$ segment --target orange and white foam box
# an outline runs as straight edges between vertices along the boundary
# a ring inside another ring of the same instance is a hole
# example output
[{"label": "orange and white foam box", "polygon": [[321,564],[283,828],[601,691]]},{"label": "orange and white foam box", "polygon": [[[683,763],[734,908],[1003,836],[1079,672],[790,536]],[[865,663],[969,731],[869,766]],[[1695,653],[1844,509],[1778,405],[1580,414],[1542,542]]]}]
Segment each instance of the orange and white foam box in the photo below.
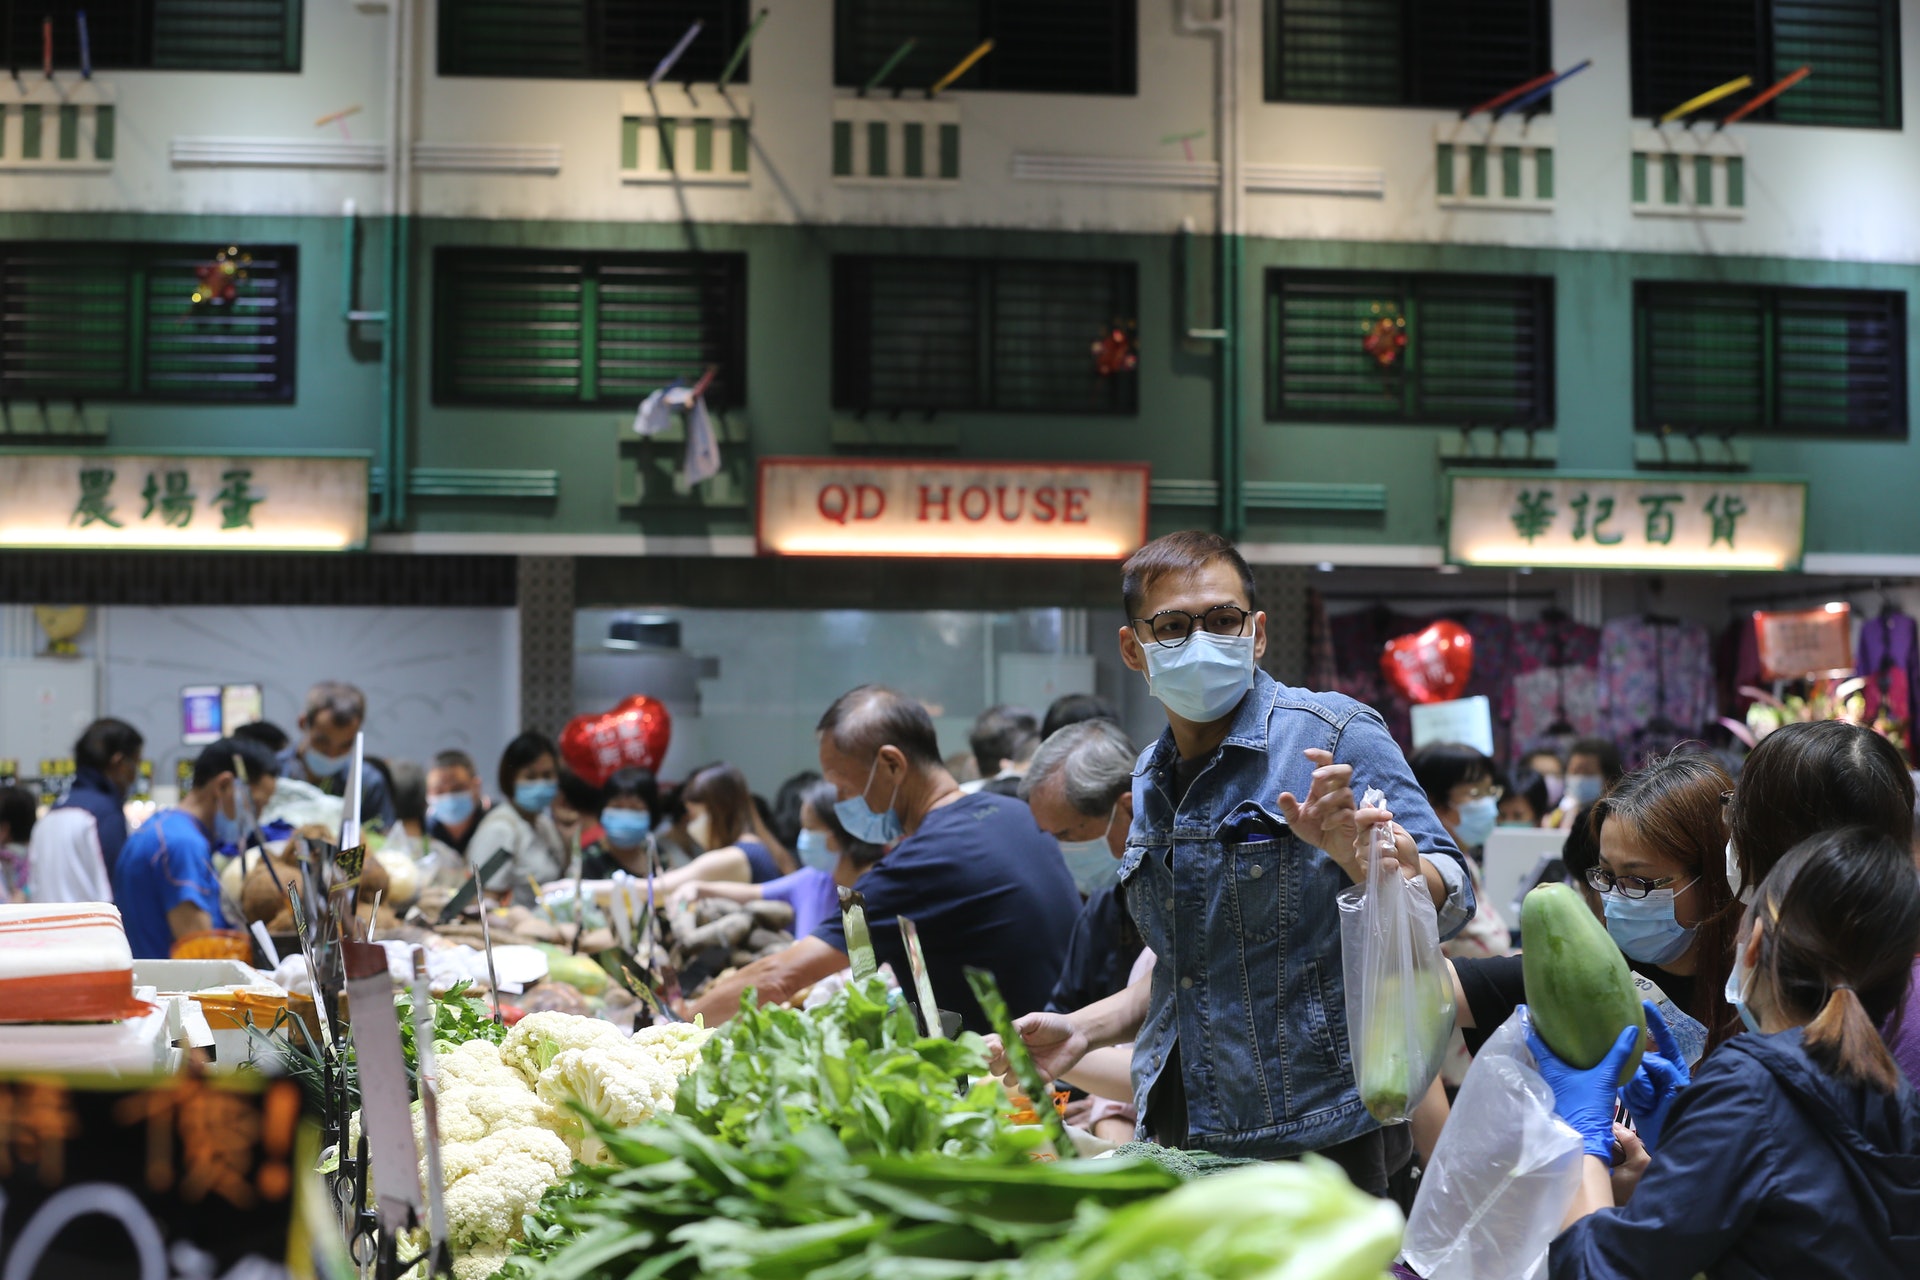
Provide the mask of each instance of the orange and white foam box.
[{"label": "orange and white foam box", "polygon": [[166,1069],[173,1043],[168,1006],[149,990],[135,991],[130,950],[118,909],[107,903],[0,905],[0,1070],[141,1072]]}]

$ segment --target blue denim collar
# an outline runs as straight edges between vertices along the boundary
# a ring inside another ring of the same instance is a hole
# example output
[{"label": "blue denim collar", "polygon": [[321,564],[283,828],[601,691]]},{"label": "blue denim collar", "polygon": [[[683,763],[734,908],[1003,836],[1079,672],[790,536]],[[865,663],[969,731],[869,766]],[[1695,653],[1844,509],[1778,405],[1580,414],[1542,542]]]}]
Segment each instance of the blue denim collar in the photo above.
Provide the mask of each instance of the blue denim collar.
[{"label": "blue denim collar", "polygon": [[[1271,717],[1284,687],[1263,670],[1255,668],[1253,685],[1234,710],[1230,729],[1220,747],[1235,746],[1264,753],[1268,750]],[[1170,726],[1162,733],[1136,767],[1135,776],[1171,767],[1179,757]]]}]

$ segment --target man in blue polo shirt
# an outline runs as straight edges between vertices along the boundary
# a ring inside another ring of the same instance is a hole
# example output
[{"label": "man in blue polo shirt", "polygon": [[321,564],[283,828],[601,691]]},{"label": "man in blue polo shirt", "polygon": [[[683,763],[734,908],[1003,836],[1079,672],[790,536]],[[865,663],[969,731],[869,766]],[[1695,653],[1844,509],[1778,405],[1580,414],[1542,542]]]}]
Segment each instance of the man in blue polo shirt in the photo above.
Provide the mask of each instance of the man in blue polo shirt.
[{"label": "man in blue polo shirt", "polygon": [[130,836],[122,848],[115,875],[115,894],[134,958],[168,958],[176,941],[200,932],[230,927],[221,906],[219,884],[211,860],[214,846],[240,843],[235,759],[242,761],[249,779],[253,812],[258,813],[272,797],[276,784],[274,756],[257,742],[228,738],[207,746],[196,760],[190,787],[176,808],[158,811]]}]

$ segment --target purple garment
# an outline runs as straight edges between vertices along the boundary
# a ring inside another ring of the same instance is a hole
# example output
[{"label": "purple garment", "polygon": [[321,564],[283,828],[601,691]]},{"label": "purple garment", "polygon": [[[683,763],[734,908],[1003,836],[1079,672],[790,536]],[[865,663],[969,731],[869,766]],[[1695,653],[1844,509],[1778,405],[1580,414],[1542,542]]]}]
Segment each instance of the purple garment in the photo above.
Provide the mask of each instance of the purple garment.
[{"label": "purple garment", "polygon": [[1888,1030],[1895,1032],[1886,1039],[1889,1049],[1910,1083],[1920,1090],[1920,957],[1916,957],[1915,963],[1903,1015],[1897,1019],[1899,1025],[1895,1027],[1890,1024]]},{"label": "purple garment", "polygon": [[1699,737],[1716,716],[1717,704],[1711,642],[1704,626],[1637,615],[1613,619],[1601,630],[1600,691],[1601,735],[1618,743],[1628,769],[1638,768],[1684,741]]},{"label": "purple garment", "polygon": [[794,910],[794,921],[790,931],[795,938],[807,937],[821,921],[838,912],[837,884],[829,873],[813,867],[803,867],[792,874],[767,881],[760,885],[763,899],[787,902]]},{"label": "purple garment", "polygon": [[[1896,671],[1904,672],[1907,686],[1905,704],[1889,706],[1892,718],[1908,725],[1915,723],[1915,714],[1920,705],[1920,643],[1914,618],[1897,610],[1885,610],[1879,615],[1865,620],[1861,626],[1857,647],[1856,663],[1860,674],[1874,680]],[[1889,682],[1889,692],[1896,687]]]}]

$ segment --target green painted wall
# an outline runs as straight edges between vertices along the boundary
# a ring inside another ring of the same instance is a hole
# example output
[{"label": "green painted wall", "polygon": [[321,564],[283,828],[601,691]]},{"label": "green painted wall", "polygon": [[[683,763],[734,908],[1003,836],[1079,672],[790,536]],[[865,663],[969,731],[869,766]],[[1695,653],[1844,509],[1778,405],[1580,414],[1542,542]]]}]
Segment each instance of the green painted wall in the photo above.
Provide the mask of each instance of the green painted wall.
[{"label": "green painted wall", "polygon": [[[407,459],[414,468],[553,469],[561,476],[558,499],[413,497],[407,527],[420,532],[748,533],[746,507],[676,502],[623,509],[616,500],[616,463],[631,415],[606,410],[437,408],[431,401],[432,251],[442,245],[745,251],[748,256],[748,444],[728,448],[740,477],[751,455],[832,453],[837,432],[831,406],[830,261],[838,251],[1129,259],[1139,264],[1140,410],[1132,418],[945,414],[933,422],[867,423],[868,452],[1020,459],[1131,459],[1151,462],[1156,478],[1211,480],[1215,474],[1214,347],[1179,340],[1178,237],[845,227],[708,226],[416,219]],[[1633,466],[1631,300],[1636,278],[1900,288],[1920,295],[1920,267],[1433,245],[1251,240],[1244,242],[1242,427],[1246,480],[1386,483],[1386,512],[1249,512],[1249,541],[1439,543],[1440,449],[1460,434],[1425,428],[1274,424],[1264,418],[1264,271],[1275,266],[1548,274],[1556,278],[1557,452],[1564,468],[1622,470]],[[343,225],[339,219],[13,215],[0,216],[2,237],[298,244],[300,250],[298,402],[288,407],[112,406],[111,448],[378,449],[380,436],[379,326],[350,334],[341,317]],[[1753,439],[1753,470],[1811,478],[1809,551],[1920,554],[1920,443]],[[360,307],[384,307],[384,226],[367,218],[360,252]],[[1159,508],[1160,528],[1213,521],[1209,508]],[[1196,244],[1196,275],[1208,274],[1209,245]],[[1190,322],[1211,324],[1204,301]],[[1920,381],[1909,350],[1909,386]]]}]

